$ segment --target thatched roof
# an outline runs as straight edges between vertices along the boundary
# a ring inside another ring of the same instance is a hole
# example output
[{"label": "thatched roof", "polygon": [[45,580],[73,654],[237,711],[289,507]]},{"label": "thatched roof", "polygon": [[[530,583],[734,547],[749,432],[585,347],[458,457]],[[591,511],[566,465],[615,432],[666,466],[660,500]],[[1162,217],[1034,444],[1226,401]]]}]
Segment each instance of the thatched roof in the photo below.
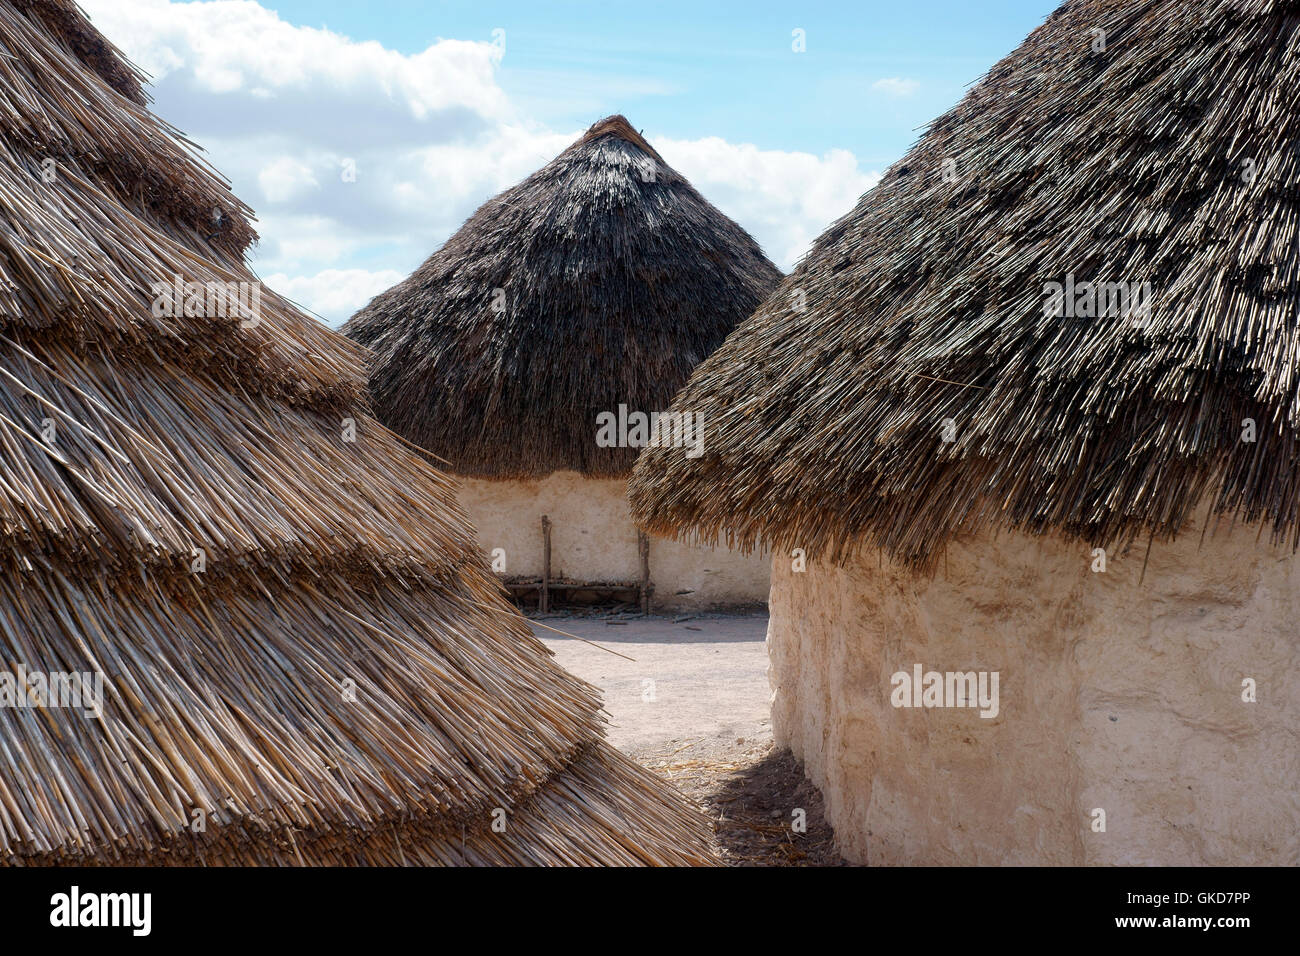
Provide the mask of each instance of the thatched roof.
[{"label": "thatched roof", "polygon": [[[640,459],[630,488],[638,519],[653,531],[780,545],[835,559],[858,547],[880,547],[896,558],[924,565],[957,532],[989,527],[1060,533],[1098,545],[1168,537],[1185,528],[1208,494],[1215,514],[1265,523],[1270,537],[1295,545],[1300,534],[1298,273],[1300,266],[1300,21],[1295,3],[1192,0],[1100,0],[1066,3],[1001,62],[843,217],[826,231],[780,289],[698,370],[675,404],[706,416],[708,452],[695,461],[672,449],[651,449]],[[1151,283],[1151,317],[1051,315],[1049,282],[1065,283],[1075,281]],[[1257,422],[1257,441],[1242,441],[1246,418]]]},{"label": "thatched roof", "polygon": [[[709,860],[706,827],[673,791],[605,745],[596,691],[562,670],[500,594],[445,477],[367,414],[362,350],[265,291],[256,326],[241,317],[155,315],[152,283],[172,279],[254,281],[240,254],[253,232],[227,185],[132,96],[134,74],[68,2],[22,3],[0,4],[0,525],[0,863],[677,863]],[[102,712],[39,706],[30,674],[103,674]],[[506,811],[504,833],[492,830],[496,808]]]},{"label": "thatched roof", "polygon": [[541,477],[559,469],[596,477],[629,474],[637,450],[596,446],[596,415],[623,405],[647,413],[664,410],[692,371],[775,286],[781,275],[748,234],[702,197],[619,115],[598,122],[552,162],[483,206],[410,277],[374,299],[343,326],[343,332],[375,351],[369,381],[378,416],[386,425],[449,462],[452,470],[465,475],[502,479]]}]

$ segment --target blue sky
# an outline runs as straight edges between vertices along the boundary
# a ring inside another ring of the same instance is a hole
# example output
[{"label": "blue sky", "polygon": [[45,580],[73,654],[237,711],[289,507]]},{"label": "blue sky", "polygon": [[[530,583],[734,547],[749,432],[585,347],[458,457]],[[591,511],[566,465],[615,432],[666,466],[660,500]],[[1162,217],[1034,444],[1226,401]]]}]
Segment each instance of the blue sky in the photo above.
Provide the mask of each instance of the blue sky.
[{"label": "blue sky", "polygon": [[[821,151],[842,146],[873,166],[887,165],[913,142],[917,129],[958,101],[967,86],[1018,43],[1058,5],[1050,0],[916,0],[912,2],[767,3],[677,2],[420,2],[416,0],[378,0],[372,3],[341,3],[330,0],[269,0],[267,5],[293,24],[327,28],[403,52],[414,53],[438,38],[489,39],[497,27],[506,30],[506,52],[499,79],[506,92],[554,127],[588,126],[594,116],[623,111],[639,127],[652,127],[683,139],[714,135],[771,149]],[[872,83],[887,77],[911,78],[919,84],[913,94],[888,101],[872,95]],[[791,33],[797,27],[806,31],[806,53],[793,56]]]},{"label": "blue sky", "polygon": [[[1052,11],[1051,0],[994,0],[988,4],[934,0],[900,3],[529,3],[295,0],[207,0],[82,0],[94,23],[154,77],[155,110],[198,142],[259,216],[260,242],[253,263],[268,282],[336,324],[423,261],[484,200],[541,166],[598,117],[620,111],[712,201],[752,232],[775,262],[788,269],[817,234],[842,213],[913,143],[926,123],[958,101],[966,89]],[[358,171],[354,181],[344,181],[338,170],[349,160]],[[793,51],[795,29],[803,30],[805,51]]]}]

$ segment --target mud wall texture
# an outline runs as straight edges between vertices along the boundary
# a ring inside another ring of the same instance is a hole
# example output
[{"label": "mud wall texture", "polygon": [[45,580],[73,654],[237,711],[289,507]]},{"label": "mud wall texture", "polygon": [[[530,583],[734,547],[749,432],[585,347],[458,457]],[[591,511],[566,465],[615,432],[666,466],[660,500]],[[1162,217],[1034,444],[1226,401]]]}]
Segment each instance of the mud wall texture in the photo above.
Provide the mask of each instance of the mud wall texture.
[{"label": "mud wall texture", "polygon": [[[538,481],[489,481],[462,478],[459,499],[477,529],[480,546],[490,554],[496,548],[505,549],[506,575],[540,576],[542,569],[542,514],[552,520],[552,577],[594,581],[639,580],[640,569],[636,531],[626,499],[626,481],[585,478],[573,472],[558,472]],[[655,586],[654,609],[728,607],[768,601],[769,563],[766,556],[691,545],[651,536],[650,543],[650,575]]]},{"label": "mud wall texture", "polygon": [[[870,554],[847,568],[809,565],[799,573],[783,555],[773,559],[768,642],[776,741],[791,748],[827,798],[827,816],[848,859],[871,864],[988,864],[1295,865],[1300,862],[1300,561],[1259,541],[1254,527],[1154,544],[1144,576],[1145,545],[1108,557],[1105,572],[1095,572],[1092,550],[1073,542],[1011,534],[972,537],[952,543],[933,577],[917,575]],[[928,672],[999,672],[997,717],[983,719],[976,708],[892,706],[893,675],[918,665]],[[1245,678],[1256,681],[1256,703],[1243,702]],[[1105,812],[1105,832],[1095,830],[1097,808]]]}]

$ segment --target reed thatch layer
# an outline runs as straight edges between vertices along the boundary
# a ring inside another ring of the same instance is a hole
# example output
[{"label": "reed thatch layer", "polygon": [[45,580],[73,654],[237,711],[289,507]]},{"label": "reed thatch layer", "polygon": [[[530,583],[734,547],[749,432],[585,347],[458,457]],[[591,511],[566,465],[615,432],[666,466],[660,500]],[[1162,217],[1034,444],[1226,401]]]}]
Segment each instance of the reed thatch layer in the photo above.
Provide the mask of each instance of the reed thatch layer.
[{"label": "reed thatch layer", "polygon": [[[1296,3],[1205,0],[1096,0],[1065,4],[991,72],[823,236],[777,292],[696,373],[675,404],[704,415],[710,426],[706,455],[691,462],[676,449],[647,449],[630,484],[636,514],[647,529],[749,544],[760,536],[778,545],[840,560],[857,546],[881,547],[899,559],[924,566],[957,531],[1000,525],[1035,533],[1054,531],[1104,546],[1144,533],[1164,539],[1184,528],[1197,502],[1209,493],[1216,514],[1267,523],[1273,539],[1296,545],[1300,531],[1296,430],[1300,412],[1300,338],[1297,334],[1300,200],[1300,10]],[[1048,282],[1064,283],[1073,281],[1151,283],[1151,316],[1047,315]],[[1247,417],[1258,426],[1254,443],[1241,440]]]},{"label": "reed thatch layer", "polygon": [[[23,153],[10,139],[0,141],[0,187],[12,216],[0,224],[0,334],[23,331],[84,346],[95,342],[123,359],[165,357],[188,372],[202,374],[297,403],[323,407],[355,404],[364,393],[362,349],[334,335],[258,284],[257,316],[233,315],[228,302],[222,316],[205,306],[186,316],[184,294],[176,310],[176,276],[186,285],[257,283],[256,278],[238,259],[196,252],[204,238],[144,211],[136,216],[75,166],[59,166],[52,181],[44,180],[39,159]],[[173,295],[160,304],[155,285],[171,288]],[[247,304],[252,305],[252,286],[248,287]]]},{"label": "reed thatch layer", "polygon": [[60,0],[15,0],[15,7],[30,17],[39,19],[50,32],[61,40],[63,45],[121,95],[142,107],[147,103],[142,74],[127,61],[120,51],[92,26],[76,4]]},{"label": "reed thatch layer", "polygon": [[343,332],[375,351],[369,382],[379,419],[411,441],[436,453],[460,474],[499,479],[538,478],[560,469],[609,478],[629,473],[636,449],[597,447],[597,415],[623,405],[645,412],[664,410],[693,368],[773,289],[781,276],[749,235],[707,201],[662,159],[620,115],[599,122],[551,163],[484,205],[410,277],[374,299],[343,326]]},{"label": "reed thatch layer", "polygon": [[[72,3],[0,1],[0,36],[23,66],[0,98],[0,112],[39,105],[50,121],[29,136],[0,117],[0,863],[203,863],[706,862],[710,845],[700,818],[668,790],[606,750],[595,689],[560,669],[499,591],[444,475],[366,413],[361,349],[265,291],[259,323],[244,328],[240,316],[155,315],[150,285],[179,273],[186,281],[252,281],[233,245],[171,210],[177,191],[127,195],[92,154],[104,129],[151,130],[157,141],[135,158],[166,177],[198,169],[168,132],[89,70],[110,47],[81,32]],[[34,673],[102,677],[102,710],[41,699]],[[53,179],[41,175],[49,136],[78,145]],[[493,831],[497,810],[508,815],[505,833]]]},{"label": "reed thatch layer", "polygon": [[[198,549],[208,564],[259,568],[278,575],[294,560],[316,565],[347,560],[354,571],[431,577],[453,576],[477,546],[465,516],[454,502],[452,481],[405,448],[396,437],[369,418],[349,410],[330,415],[284,406],[185,375],[170,365],[137,364],[124,375],[120,357],[80,356],[60,344],[25,347],[0,335],[0,547],[38,553],[90,573],[112,575],[143,562],[173,567],[186,576]],[[376,463],[393,468],[394,480],[375,481]],[[351,420],[356,440],[344,429]]]},{"label": "reed thatch layer", "polygon": [[100,719],[78,712],[0,707],[4,746],[11,768],[0,783],[2,856],[77,851],[88,856],[130,849],[145,852],[189,837],[193,809],[206,813],[213,839],[230,826],[247,832],[236,839],[330,826],[361,827],[391,812],[432,818],[457,831],[468,820],[486,823],[492,807],[512,807],[567,763],[583,743],[600,735],[594,690],[556,668],[522,619],[505,611],[493,583],[475,566],[464,571],[455,590],[409,591],[387,581],[356,588],[324,575],[294,580],[288,588],[252,579],[241,588],[209,588],[201,573],[169,586],[149,577],[134,583],[72,582],[57,571],[7,569],[0,590],[0,629],[28,672],[103,673],[105,698]]},{"label": "reed thatch layer", "polygon": [[505,830],[467,826],[452,834],[422,818],[386,818],[364,827],[335,827],[248,840],[224,830],[215,841],[201,843],[179,839],[147,854],[128,848],[115,857],[80,858],[47,855],[13,860],[20,865],[151,865],[464,866],[685,866],[713,865],[707,821],[700,815],[683,815],[674,808],[681,796],[659,778],[640,767],[601,741],[586,746],[568,767],[548,779],[526,802],[493,819],[504,822]]},{"label": "reed thatch layer", "polygon": [[[0,637],[8,672],[103,674],[102,710],[0,706],[0,863],[205,863],[209,864],[527,862],[680,863],[709,861],[707,829],[667,788],[621,770],[608,782],[583,764],[583,753],[602,748],[599,704],[594,689],[557,668],[525,622],[502,601],[494,579],[476,562],[463,569],[455,587],[410,591],[389,580],[355,585],[321,572],[284,583],[251,575],[234,587],[210,586],[205,578],[74,583],[58,571],[6,567],[0,578]],[[504,835],[491,828],[502,811],[512,821]]]},{"label": "reed thatch layer", "polygon": [[[81,168],[123,205],[148,207],[162,222],[170,221],[208,237],[208,243],[239,256],[256,236],[248,222],[252,212],[231,194],[228,183],[197,156],[176,130],[146,110],[137,75],[87,22],[74,4],[55,0],[0,5],[0,43],[6,56],[0,57],[0,129],[11,142],[21,142],[27,153]],[[52,102],[48,91],[57,86],[60,96]]]}]

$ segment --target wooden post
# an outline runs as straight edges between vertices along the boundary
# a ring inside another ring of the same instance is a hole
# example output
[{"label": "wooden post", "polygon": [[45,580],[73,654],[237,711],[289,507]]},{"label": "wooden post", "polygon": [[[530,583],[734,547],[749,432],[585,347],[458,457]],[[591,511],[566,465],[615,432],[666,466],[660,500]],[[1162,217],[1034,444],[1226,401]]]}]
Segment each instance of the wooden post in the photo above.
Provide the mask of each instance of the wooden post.
[{"label": "wooden post", "polygon": [[539,609],[541,613],[549,612],[549,588],[551,573],[551,523],[548,515],[543,515],[541,520],[543,537],[543,570],[541,586],[539,596]]},{"label": "wooden post", "polygon": [[638,547],[640,562],[640,592],[643,615],[649,615],[650,605],[649,541],[647,535],[638,529]]}]

